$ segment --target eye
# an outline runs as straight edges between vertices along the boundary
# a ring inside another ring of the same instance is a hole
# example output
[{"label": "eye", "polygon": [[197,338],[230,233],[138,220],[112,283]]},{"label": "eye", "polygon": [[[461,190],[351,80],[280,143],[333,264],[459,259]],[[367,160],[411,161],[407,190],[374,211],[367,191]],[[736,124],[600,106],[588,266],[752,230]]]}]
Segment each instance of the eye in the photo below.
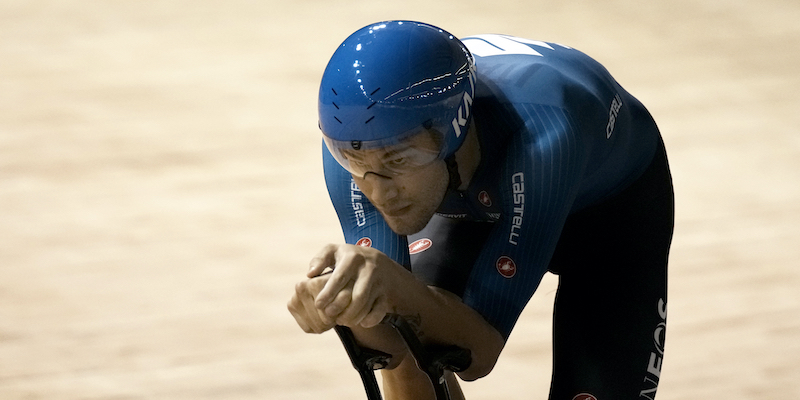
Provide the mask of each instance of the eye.
[{"label": "eye", "polygon": [[392,159],[388,162],[389,167],[390,166],[397,167],[406,165],[408,160],[404,157],[397,157]]},{"label": "eye", "polygon": [[361,169],[365,168],[367,165],[363,161],[355,159],[350,159],[352,160],[349,160],[350,165],[353,167]]}]

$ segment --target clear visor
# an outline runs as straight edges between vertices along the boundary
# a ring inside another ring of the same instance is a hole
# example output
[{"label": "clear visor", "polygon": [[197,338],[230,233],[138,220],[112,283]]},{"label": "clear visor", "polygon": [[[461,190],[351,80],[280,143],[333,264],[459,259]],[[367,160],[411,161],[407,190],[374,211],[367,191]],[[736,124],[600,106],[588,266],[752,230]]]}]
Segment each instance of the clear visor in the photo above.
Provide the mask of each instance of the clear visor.
[{"label": "clear visor", "polygon": [[391,177],[406,174],[422,168],[439,159],[441,151],[441,136],[434,130],[426,130],[420,129],[399,141],[395,139],[388,141],[339,141],[324,137],[327,148],[342,167],[355,176],[363,178],[368,172]]}]

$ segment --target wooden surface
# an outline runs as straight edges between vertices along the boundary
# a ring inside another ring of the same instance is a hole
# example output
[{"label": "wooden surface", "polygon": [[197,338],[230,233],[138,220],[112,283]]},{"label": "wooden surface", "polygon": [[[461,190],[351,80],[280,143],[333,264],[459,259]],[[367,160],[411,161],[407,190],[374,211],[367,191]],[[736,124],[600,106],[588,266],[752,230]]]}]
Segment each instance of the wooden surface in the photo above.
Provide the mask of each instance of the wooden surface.
[{"label": "wooden surface", "polygon": [[[459,36],[480,33],[504,33],[567,44],[593,55],[650,108],[664,133],[677,191],[677,222],[671,261],[668,341],[659,399],[782,399],[800,396],[800,22],[800,3],[795,0],[638,2],[632,1],[349,1],[72,1],[7,0],[0,3],[0,399],[364,399],[359,382],[334,334],[304,335],[284,307],[308,260],[323,244],[342,240],[321,176],[319,133],[316,126],[316,90],[325,62],[342,39],[361,26],[384,19],[415,19],[437,24]],[[550,321],[555,281],[548,276],[525,312],[493,374],[464,388],[470,399],[546,399],[550,369]]]}]

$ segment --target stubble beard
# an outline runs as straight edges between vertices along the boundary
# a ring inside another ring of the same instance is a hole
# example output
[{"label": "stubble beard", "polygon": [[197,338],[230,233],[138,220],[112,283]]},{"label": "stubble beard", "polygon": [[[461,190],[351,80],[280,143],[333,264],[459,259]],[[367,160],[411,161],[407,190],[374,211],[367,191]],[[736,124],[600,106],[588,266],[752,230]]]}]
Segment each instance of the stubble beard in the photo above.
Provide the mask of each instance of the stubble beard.
[{"label": "stubble beard", "polygon": [[384,219],[392,230],[399,235],[408,236],[417,233],[425,228],[435,212],[435,209],[431,212],[420,215],[407,215],[395,217],[388,217],[384,216]]},{"label": "stubble beard", "polygon": [[425,204],[413,204],[410,210],[404,215],[394,217],[383,215],[384,219],[392,230],[397,234],[407,236],[417,233],[425,228],[437,210],[444,198],[447,191],[448,181],[444,181],[432,190],[436,195],[430,197],[423,202]]}]

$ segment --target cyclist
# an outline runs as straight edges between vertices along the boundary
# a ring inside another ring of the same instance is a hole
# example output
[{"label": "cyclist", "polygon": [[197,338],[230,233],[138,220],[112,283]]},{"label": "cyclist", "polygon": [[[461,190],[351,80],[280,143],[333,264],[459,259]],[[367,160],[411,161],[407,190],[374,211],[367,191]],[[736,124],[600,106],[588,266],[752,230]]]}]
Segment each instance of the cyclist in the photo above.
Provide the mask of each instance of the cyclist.
[{"label": "cyclist", "polygon": [[469,381],[489,374],[524,307],[548,270],[560,277],[554,313],[551,399],[654,399],[663,359],[667,293],[667,264],[674,223],[673,188],[664,146],[653,118],[638,100],[622,88],[601,64],[574,48],[504,35],[479,35],[459,39],[437,27],[413,21],[387,21],[366,26],[352,34],[337,48],[323,73],[318,102],[326,183],[348,244],[327,245],[312,259],[306,279],[298,283],[288,307],[303,331],[321,333],[337,324],[350,326],[361,344],[393,355],[393,363],[382,374],[388,397],[422,399],[433,395],[396,333],[380,323],[387,313],[399,314],[412,321],[424,342],[459,346],[471,350],[473,363],[458,376]]}]

